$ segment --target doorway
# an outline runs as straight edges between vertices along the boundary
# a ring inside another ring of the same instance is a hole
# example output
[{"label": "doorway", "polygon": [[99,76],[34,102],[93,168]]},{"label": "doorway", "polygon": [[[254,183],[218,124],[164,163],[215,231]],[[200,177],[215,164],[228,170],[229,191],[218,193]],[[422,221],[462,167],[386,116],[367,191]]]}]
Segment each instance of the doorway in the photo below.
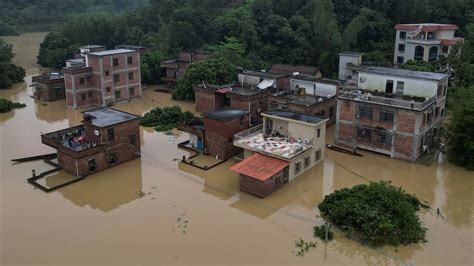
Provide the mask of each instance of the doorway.
[{"label": "doorway", "polygon": [[393,94],[394,81],[392,80],[387,80],[386,84],[385,93],[388,94]]}]

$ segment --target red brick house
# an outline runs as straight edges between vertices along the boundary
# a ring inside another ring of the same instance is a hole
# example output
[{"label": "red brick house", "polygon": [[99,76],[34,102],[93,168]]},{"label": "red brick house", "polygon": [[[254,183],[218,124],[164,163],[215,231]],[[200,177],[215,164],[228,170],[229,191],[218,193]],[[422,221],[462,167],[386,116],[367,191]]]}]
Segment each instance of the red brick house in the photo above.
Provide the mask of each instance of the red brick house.
[{"label": "red brick house", "polygon": [[60,100],[66,98],[65,93],[65,85],[64,80],[63,73],[46,73],[41,75],[33,77],[32,79],[34,86],[34,98],[43,100],[44,101],[53,101]]},{"label": "red brick house", "polygon": [[84,117],[83,124],[73,127],[41,135],[42,143],[57,149],[58,161],[59,166],[63,167],[66,171],[78,177],[84,177],[136,158],[140,157],[140,144],[139,117],[134,115],[113,109],[107,108],[100,108],[91,111],[83,112]]},{"label": "red brick house", "polygon": [[199,51],[192,52],[188,51],[183,51],[179,53],[178,58],[170,59],[162,62],[160,66],[164,69],[165,75],[162,79],[172,85],[176,83],[178,79],[184,76],[185,73],[190,64],[195,61],[206,60],[209,56],[209,52]]},{"label": "red brick house", "polygon": [[190,134],[190,139],[187,147],[197,150],[211,156],[215,156],[221,159],[225,160],[235,156],[243,152],[242,149],[233,145],[234,135],[249,128],[249,119],[248,112],[240,109],[230,108],[224,108],[215,111],[204,113],[200,122],[194,121],[184,124],[178,125],[178,129]]},{"label": "red brick house", "polygon": [[85,54],[85,63],[75,62],[64,68],[63,68],[66,92],[66,98],[67,106],[71,108],[78,108],[91,105],[104,106],[109,106],[122,101],[127,101],[141,97],[140,53],[134,50],[124,49],[97,51]]},{"label": "red brick house", "polygon": [[195,98],[195,110],[202,113],[214,111],[230,105],[227,97],[227,93],[232,90],[232,85],[226,85],[220,86],[214,85],[203,84],[194,86]]},{"label": "red brick house", "polygon": [[345,89],[339,93],[337,105],[336,143],[350,147],[364,149],[388,155],[392,157],[410,161],[415,161],[426,152],[433,148],[439,140],[439,134],[444,114],[449,74],[415,71],[402,69],[375,67],[369,67],[359,71],[357,89]]}]

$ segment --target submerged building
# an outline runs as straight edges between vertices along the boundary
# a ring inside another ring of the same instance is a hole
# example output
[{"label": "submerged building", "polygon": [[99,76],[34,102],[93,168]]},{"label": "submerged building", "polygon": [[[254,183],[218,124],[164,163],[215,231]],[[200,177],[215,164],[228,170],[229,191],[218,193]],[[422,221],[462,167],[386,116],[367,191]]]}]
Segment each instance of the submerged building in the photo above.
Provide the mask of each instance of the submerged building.
[{"label": "submerged building", "polygon": [[71,108],[77,108],[94,105],[101,106],[109,106],[119,102],[140,98],[142,89],[140,71],[140,54],[137,50],[125,49],[116,49],[114,50],[102,50],[94,52],[85,52],[83,59],[79,58],[68,61],[63,69],[66,93],[66,98],[67,106]]},{"label": "submerged building", "polygon": [[282,109],[306,114],[315,115],[328,119],[327,126],[335,124],[336,114],[337,95],[341,85],[340,81],[313,77],[299,74],[290,78],[290,88],[270,95],[268,105],[268,109]]},{"label": "submerged building", "polygon": [[68,172],[78,177],[84,177],[136,158],[140,157],[140,144],[139,117],[132,114],[109,108],[100,108],[94,110],[83,112],[83,124],[73,127],[41,135],[42,143],[51,147],[57,150],[58,164]]},{"label": "submerged building", "polygon": [[452,51],[454,45],[463,40],[463,38],[455,37],[455,32],[459,28],[455,25],[449,24],[420,23],[422,24],[399,24],[395,25],[396,34],[394,54],[394,64],[403,64],[410,60],[418,60],[430,62],[437,60],[442,57],[447,57]]},{"label": "submerged building", "polygon": [[439,131],[445,111],[446,98],[449,78],[449,74],[415,71],[403,69],[376,67],[367,67],[358,71],[358,86],[354,88],[347,88],[339,92],[337,104],[336,143],[354,148],[359,148],[377,152],[405,160],[414,161],[431,148],[439,141]]},{"label": "submerged building", "polygon": [[63,73],[44,73],[44,74],[37,76],[32,77],[32,81],[34,85],[34,93],[33,91],[34,98],[43,100],[44,101],[53,101],[60,100],[66,98],[65,91],[65,86]]},{"label": "submerged building", "polygon": [[233,145],[244,149],[244,160],[230,168],[240,174],[240,190],[264,198],[299,176],[323,160],[324,156],[326,124],[327,120],[321,117],[284,110],[275,109],[262,113],[263,118],[263,124],[241,132],[235,135]]},{"label": "submerged building", "polygon": [[199,61],[207,59],[209,56],[209,52],[199,51],[192,52],[190,51],[183,51],[179,53],[178,58],[170,59],[162,62],[160,65],[164,72],[164,77],[163,75],[162,80],[167,82],[168,84],[173,85],[181,78],[183,77],[190,64],[195,61]]}]

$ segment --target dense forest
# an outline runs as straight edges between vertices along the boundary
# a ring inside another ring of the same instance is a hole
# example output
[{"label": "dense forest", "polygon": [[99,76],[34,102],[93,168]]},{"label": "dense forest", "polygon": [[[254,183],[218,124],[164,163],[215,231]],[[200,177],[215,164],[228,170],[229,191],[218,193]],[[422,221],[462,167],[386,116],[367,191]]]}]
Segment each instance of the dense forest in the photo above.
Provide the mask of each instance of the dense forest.
[{"label": "dense forest", "polygon": [[54,24],[62,23],[68,16],[75,14],[91,11],[103,10],[110,12],[118,12],[131,7],[141,6],[149,1],[146,0],[0,0],[0,36],[5,35],[14,35],[22,32],[29,31],[48,30]]},{"label": "dense forest", "polygon": [[6,43],[0,39],[0,89],[5,89],[11,87],[13,83],[22,82],[25,75],[25,71],[24,69],[13,64],[12,59],[13,61],[14,55],[12,50],[12,46]]}]

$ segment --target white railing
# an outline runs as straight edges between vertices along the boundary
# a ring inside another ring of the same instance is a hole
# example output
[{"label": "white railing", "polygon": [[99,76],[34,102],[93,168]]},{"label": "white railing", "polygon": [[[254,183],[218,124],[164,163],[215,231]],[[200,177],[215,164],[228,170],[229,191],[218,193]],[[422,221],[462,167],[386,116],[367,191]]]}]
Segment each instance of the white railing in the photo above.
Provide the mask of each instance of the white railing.
[{"label": "white railing", "polygon": [[381,96],[374,96],[372,95],[359,93],[351,91],[342,91],[338,94],[340,98],[350,99],[358,101],[368,102],[373,103],[385,105],[392,106],[400,107],[408,109],[418,110],[422,110],[436,101],[436,97],[428,98],[422,102],[416,102],[412,100],[406,100],[394,98],[385,97]]},{"label": "white railing", "polygon": [[263,131],[263,124],[261,124],[243,131],[234,135],[234,141],[237,141],[246,138],[250,136],[258,133]]}]

